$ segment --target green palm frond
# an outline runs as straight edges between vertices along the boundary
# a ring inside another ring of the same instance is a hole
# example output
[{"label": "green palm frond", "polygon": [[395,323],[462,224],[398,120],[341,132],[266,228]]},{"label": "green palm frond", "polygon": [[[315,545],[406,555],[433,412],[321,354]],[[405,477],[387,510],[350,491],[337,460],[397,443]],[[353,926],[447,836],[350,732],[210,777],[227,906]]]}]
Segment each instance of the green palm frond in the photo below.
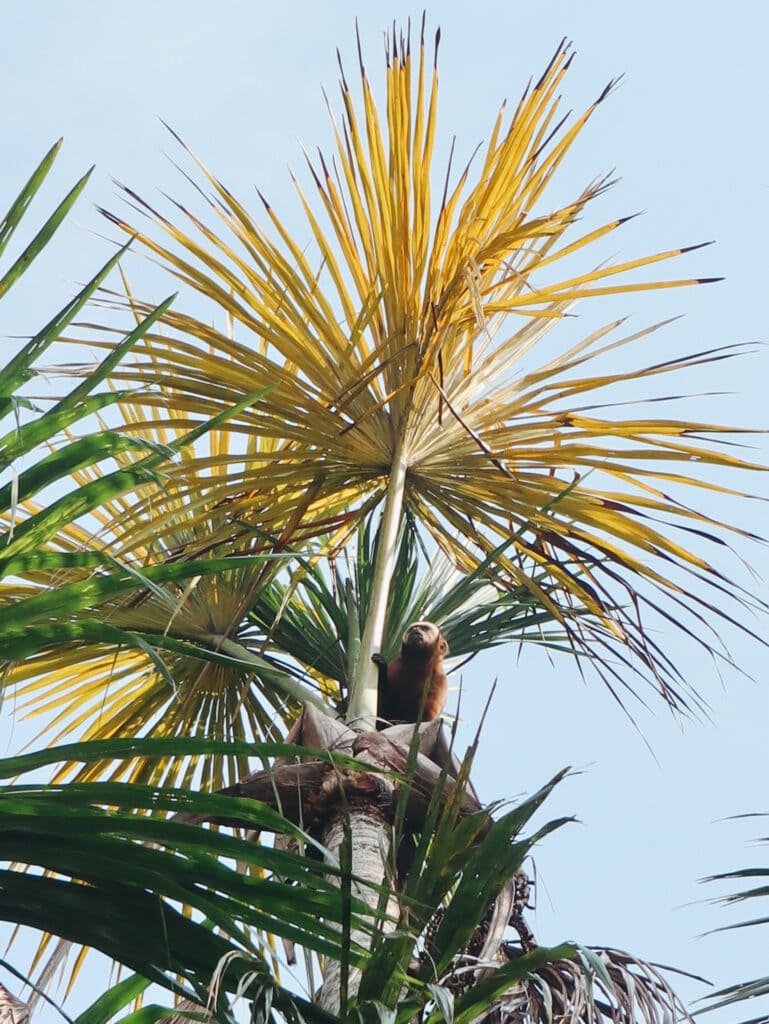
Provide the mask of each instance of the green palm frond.
[{"label": "green palm frond", "polygon": [[[49,243],[84,189],[91,174],[92,167],[72,188],[37,231],[32,239],[8,269],[4,269],[0,282],[0,299],[31,266],[35,259]],[[60,138],[51,148],[35,169],[0,222],[0,254],[1,258],[34,198],[50,172],[64,141]],[[5,400],[10,396],[4,395]]]},{"label": "green palm frond", "polygon": [[[423,834],[418,840],[399,899],[402,914],[396,930],[383,929],[387,914],[381,905],[374,921],[363,919],[364,905],[341,900],[333,879],[346,870],[294,852],[190,823],[190,818],[235,818],[254,829],[294,836],[308,850],[316,841],[275,810],[251,799],[123,782],[46,785],[25,783],[24,776],[50,764],[193,755],[253,756],[264,764],[295,749],[278,744],[235,745],[197,739],[126,740],[68,745],[0,761],[0,778],[16,780],[0,786],[0,856],[15,863],[0,878],[2,917],[99,950],[135,971],[99,999],[85,1019],[100,1023],[141,996],[151,981],[199,1005],[209,1003],[216,1020],[227,1020],[234,996],[273,998],[278,1020],[340,1021],[280,982],[279,959],[266,934],[302,943],[307,958],[346,959],[362,969],[362,982],[351,1011],[366,1016],[375,1006],[405,1021],[420,1015],[436,1024],[448,1019],[467,1024],[493,1007],[508,1024],[599,1024],[618,1019],[656,1024],[666,1012],[686,1014],[658,968],[613,950],[592,950],[570,943],[550,948],[512,938],[532,933],[521,925],[517,895],[509,928],[496,907],[511,884],[515,886],[533,846],[567,821],[553,820],[531,831],[532,820],[564,773],[520,803],[491,820],[488,809],[462,814],[464,785],[460,783],[447,801],[441,784],[433,791]],[[369,951],[348,948],[350,920],[375,934]],[[467,781],[469,757],[459,773]],[[84,957],[80,956],[70,982],[74,981]]]},{"label": "green palm frond", "polygon": [[[484,151],[433,201],[432,161],[436,134],[437,72],[424,47],[394,34],[389,38],[384,109],[378,112],[363,64],[359,104],[342,74],[343,115],[334,122],[335,156],[308,161],[317,202],[299,193],[314,251],[290,236],[273,205],[263,200],[263,225],[199,161],[211,222],[179,203],[170,218],[126,189],[133,208],[151,222],[146,232],[109,213],[184,284],[212,302],[234,327],[230,333],[175,308],[165,315],[163,334],[150,334],[114,378],[142,386],[152,422],[187,425],[215,414],[257,388],[272,387],[267,399],[233,417],[230,429],[241,437],[242,460],[212,452],[203,465],[219,472],[208,498],[226,503],[231,517],[216,536],[231,545],[251,531],[274,548],[334,532],[339,543],[387,497],[385,552],[390,552],[402,507],[461,570],[470,571],[493,555],[493,579],[517,593],[524,587],[566,630],[572,647],[609,666],[616,655],[642,668],[673,707],[687,706],[686,684],[650,638],[649,621],[661,615],[713,652],[719,650],[713,616],[743,626],[742,608],[757,605],[722,564],[723,534],[749,535],[707,513],[705,499],[735,492],[715,480],[714,471],[764,469],[737,455],[732,443],[744,432],[722,424],[627,414],[611,397],[620,384],[633,379],[638,403],[653,397],[656,379],[736,355],[728,346],[613,371],[609,359],[623,346],[640,346],[655,327],[624,335],[617,320],[537,364],[538,346],[581,298],[697,283],[694,279],[647,281],[641,271],[688,251],[689,247],[573,272],[573,260],[623,224],[623,217],[579,233],[583,215],[611,184],[605,178],[590,184],[564,205],[548,203],[548,186],[578,135],[612,87],[571,124],[560,116],[558,95],[573,54],[561,47],[539,81],[525,91],[510,118],[501,111]],[[378,606],[363,642],[363,664],[382,637],[384,610]],[[169,470],[168,488],[189,495],[196,489],[186,465]],[[583,610],[603,631],[599,643],[565,609]],[[146,530],[146,503],[131,508],[135,531]]]},{"label": "green palm frond", "polygon": [[[148,545],[128,552],[120,539],[130,491],[152,504],[153,495],[163,495],[164,469],[172,460],[190,461],[190,449],[206,434],[209,446],[218,444],[228,412],[185,431],[146,432],[143,437],[110,426],[105,418],[125,394],[102,385],[115,366],[167,309],[171,300],[137,318],[136,325],[88,375],[62,396],[29,400],[24,387],[40,378],[39,362],[106,279],[123,254],[122,250],[0,370],[0,468],[5,474],[0,491],[0,656],[5,666],[3,689],[16,685],[35,710],[49,714],[48,729],[58,737],[75,731],[89,736],[88,724],[100,723],[94,734],[103,737],[138,732],[154,719],[161,735],[176,732],[179,718],[203,732],[220,718],[229,724],[214,733],[250,737],[271,732],[275,706],[314,699],[285,674],[239,646],[232,627],[244,614],[243,598],[263,576],[275,570],[267,558],[230,557],[198,564],[178,561],[198,529],[179,499],[165,512],[177,525],[176,548],[157,553]],[[0,295],[5,294],[53,235],[86,183],[86,175],[62,202],[0,280]],[[40,163],[0,224],[0,256],[54,162],[60,143]],[[243,700],[255,672],[262,681],[265,703]],[[187,678],[203,678],[200,687],[175,701]],[[224,785],[222,772],[208,780]],[[87,431],[81,438],[72,434],[76,426]],[[109,537],[108,523],[117,524]]]},{"label": "green palm frond", "polygon": [[[704,882],[738,882],[748,884],[749,888],[733,892],[714,901],[729,908],[750,900],[749,907],[756,907],[751,916],[744,920],[722,926],[718,931],[769,926],[769,914],[766,909],[769,896],[769,867],[764,863],[751,867],[724,872],[705,878]],[[769,1007],[766,1002],[769,995],[769,974],[747,981],[740,981],[712,993],[705,1001],[699,1012],[706,1012],[730,1005],[743,1004],[746,1012],[758,1010],[758,1015],[744,1020],[740,1024],[765,1024],[769,1019]],[[758,841],[764,849],[769,843],[769,837],[761,836]],[[766,818],[765,814],[740,815],[746,818]]]},{"label": "green palm frond", "polygon": [[[436,986],[431,979],[438,958],[448,966],[535,842],[560,823],[552,822],[525,839],[521,834],[558,779],[490,826],[486,811],[460,821],[458,799],[442,810],[439,793],[433,801],[432,817],[441,820],[429,862],[421,860],[406,903],[409,908],[397,933],[382,935],[371,952],[349,948],[349,922],[379,934],[380,921],[368,921],[362,903],[341,900],[333,879],[345,870],[313,858],[164,816],[236,817],[252,829],[288,835],[313,848],[317,843],[279,813],[255,800],[124,782],[70,783],[66,786],[25,782],[25,776],[51,764],[146,758],[248,753],[266,763],[292,749],[272,744],[241,746],[206,740],[121,740],[74,744],[0,761],[0,779],[15,779],[0,787],[0,859],[14,865],[0,875],[2,917],[102,951],[138,973],[122,982],[100,1006],[129,1004],[152,982],[177,995],[205,1005],[212,990],[220,992],[213,1011],[223,1014],[236,991],[272,990],[278,1012],[297,1009],[306,1021],[338,1021],[281,985],[267,933],[302,944],[307,957],[343,958],[365,968],[364,984],[383,1005],[396,999],[416,1010],[430,1006]],[[574,952],[570,946],[531,951],[499,974],[499,988],[520,983],[535,969]],[[445,899],[442,927],[437,930],[424,977],[414,975],[410,962],[420,933]],[[362,989],[358,1006],[368,998]]]},{"label": "green palm frond", "polygon": [[[158,815],[181,812],[209,816],[233,811],[254,828],[305,839],[298,828],[275,811],[253,801],[131,783],[44,785],[17,781],[0,786],[0,860],[12,865],[0,872],[1,914],[4,920],[33,927],[98,950],[118,961],[168,992],[206,1004],[211,980],[224,956],[233,958],[221,987],[220,1011],[245,976],[267,979],[279,1000],[301,1006],[306,1020],[324,1019],[309,1001],[288,993],[278,982],[265,934],[277,934],[323,956],[341,956],[341,911],[333,868],[316,859]],[[74,745],[0,761],[0,778],[9,779],[63,759],[88,762],[137,756],[166,758],[179,754],[222,753],[222,744],[168,740]],[[251,745],[247,752],[266,758],[284,748]],[[143,987],[133,982],[130,997],[135,999]],[[230,749],[229,757],[241,756],[245,750]],[[364,908],[354,905],[353,914],[357,917]]]},{"label": "green palm frond", "polygon": [[[322,702],[315,686],[309,687],[261,652],[260,638],[245,616],[254,595],[286,561],[247,554],[181,560],[178,553],[194,531],[178,502],[166,507],[159,489],[155,503],[177,521],[179,542],[172,549],[124,548],[121,534],[91,533],[74,523],[58,534],[57,543],[71,562],[44,569],[35,561],[28,570],[17,562],[17,582],[7,584],[0,593],[8,611],[0,642],[0,650],[10,665],[5,676],[20,712],[43,721],[44,731],[55,743],[73,735],[88,740],[130,735],[183,736],[195,735],[241,740],[277,735],[276,727],[306,701]],[[192,782],[188,757],[130,766],[133,781]],[[195,780],[219,789],[247,772],[245,758],[232,762],[218,757],[203,759]],[[120,524],[123,498],[117,495],[98,514]],[[74,557],[95,547],[100,553],[100,566],[77,566]],[[113,769],[121,776],[130,767],[124,762]],[[92,778],[94,769],[86,767],[81,778]]]},{"label": "green palm frond", "polygon": [[[76,551],[60,543],[60,537],[74,522],[109,498],[130,488],[148,488],[156,484],[156,468],[170,453],[149,452],[144,443],[101,424],[80,439],[69,435],[74,424],[92,421],[124,396],[112,389],[98,390],[116,364],[169,307],[171,299],[148,312],[89,375],[61,397],[30,397],[27,386],[44,377],[38,361],[58,340],[124,254],[121,248],[60,312],[56,313],[0,370],[0,468],[4,477],[0,492],[0,604],[4,608],[1,644],[5,661],[22,659],[57,636],[67,636],[67,618],[72,606],[66,594],[54,591],[38,597],[38,615],[24,616],[30,605],[18,605],[17,598],[31,596],[18,582],[25,577],[42,580],[44,589],[66,580],[67,573],[79,573],[82,578],[108,562],[98,545],[83,545]],[[50,241],[87,182],[86,174],[51,214],[0,280],[0,297],[4,295]],[[0,258],[51,169],[60,148],[60,141],[50,150],[20,192],[0,224]],[[89,467],[105,467],[94,485],[70,490],[72,475],[87,472]],[[136,463],[130,473],[111,470],[113,461],[130,452]],[[47,497],[47,504],[36,504],[37,496]]]},{"label": "green palm frond", "polygon": [[[85,379],[60,399],[29,398],[24,387],[43,376],[37,361],[48,351],[98,290],[126,250],[121,248],[61,311],[55,314],[0,370],[0,467],[5,479],[0,489],[0,513],[6,526],[0,549],[0,576],[14,573],[17,558],[34,551],[57,533],[60,526],[98,504],[105,494],[66,495],[30,516],[22,511],[24,502],[54,486],[68,481],[72,472],[110,459],[127,450],[147,454],[142,443],[105,428],[72,443],[58,443],[73,424],[116,404],[124,395],[113,390],[96,391],[118,363],[167,310],[171,299],[148,311],[129,334],[121,338],[109,355]],[[90,171],[67,194],[0,279],[0,298],[7,293],[50,241],[90,178]],[[0,223],[0,259],[52,167],[61,146],[61,139],[46,155],[30,177]],[[23,459],[34,454],[37,461],[20,469]],[[151,473],[145,472],[144,482],[151,480]],[[46,446],[54,449],[43,455]]]}]

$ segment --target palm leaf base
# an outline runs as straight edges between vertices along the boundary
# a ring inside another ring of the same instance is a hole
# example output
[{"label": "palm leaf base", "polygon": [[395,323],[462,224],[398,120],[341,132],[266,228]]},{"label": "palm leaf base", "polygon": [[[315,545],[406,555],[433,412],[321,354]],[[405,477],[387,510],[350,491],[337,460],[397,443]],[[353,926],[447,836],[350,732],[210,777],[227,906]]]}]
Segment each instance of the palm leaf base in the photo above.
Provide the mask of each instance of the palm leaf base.
[{"label": "palm leaf base", "polygon": [[[285,817],[315,836],[320,836],[339,807],[362,800],[378,806],[391,819],[402,793],[405,800],[405,828],[420,832],[436,786],[445,778],[441,799],[447,803],[455,794],[460,767],[439,720],[418,725],[396,725],[379,732],[356,732],[339,720],[326,716],[311,705],[306,706],[286,737],[286,742],[307,749],[295,758],[279,758],[269,767],[246,776],[233,785],[220,790],[221,794],[258,800],[279,811]],[[483,811],[480,802],[471,784],[463,782],[464,790],[460,798],[460,817]],[[204,821],[231,827],[248,827],[247,823],[235,816],[203,818],[195,815],[179,814],[174,820],[200,823]],[[344,764],[343,757],[355,758],[356,765]],[[326,751],[335,756],[324,757]]]}]

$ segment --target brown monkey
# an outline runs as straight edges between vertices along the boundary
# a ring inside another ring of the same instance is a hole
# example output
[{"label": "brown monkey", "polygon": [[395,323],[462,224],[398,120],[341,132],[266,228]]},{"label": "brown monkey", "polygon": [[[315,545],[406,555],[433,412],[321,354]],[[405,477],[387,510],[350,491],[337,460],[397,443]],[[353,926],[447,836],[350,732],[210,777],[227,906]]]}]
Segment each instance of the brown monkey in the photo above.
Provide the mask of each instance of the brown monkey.
[{"label": "brown monkey", "polygon": [[448,683],[442,660],[448,652],[448,645],[438,626],[428,621],[411,623],[404,635],[400,653],[387,664],[381,654],[373,657],[379,668],[378,693],[378,727],[383,728],[391,724],[417,721],[422,709],[422,721],[430,721],[439,717],[447,700]]}]

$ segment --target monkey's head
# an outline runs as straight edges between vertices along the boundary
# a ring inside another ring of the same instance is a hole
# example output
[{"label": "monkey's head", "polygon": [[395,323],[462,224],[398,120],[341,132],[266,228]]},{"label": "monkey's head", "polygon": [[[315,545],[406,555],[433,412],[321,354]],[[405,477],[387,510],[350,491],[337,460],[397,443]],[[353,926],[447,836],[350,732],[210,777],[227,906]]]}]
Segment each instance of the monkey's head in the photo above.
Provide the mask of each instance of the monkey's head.
[{"label": "monkey's head", "polygon": [[421,652],[431,655],[437,651],[438,655],[442,656],[448,653],[448,644],[437,625],[428,621],[419,621],[411,624],[404,633],[402,644],[402,652],[414,654]]}]

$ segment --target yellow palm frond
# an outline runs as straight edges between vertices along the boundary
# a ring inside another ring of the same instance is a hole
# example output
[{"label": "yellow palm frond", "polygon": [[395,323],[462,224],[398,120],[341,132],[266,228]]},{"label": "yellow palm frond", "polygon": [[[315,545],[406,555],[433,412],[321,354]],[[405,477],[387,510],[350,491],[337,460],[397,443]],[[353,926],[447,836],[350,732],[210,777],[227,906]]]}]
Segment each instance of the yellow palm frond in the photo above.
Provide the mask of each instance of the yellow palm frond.
[{"label": "yellow palm frond", "polygon": [[[276,662],[259,655],[260,640],[246,614],[260,592],[286,564],[286,557],[265,557],[265,539],[245,532],[224,558],[211,539],[233,520],[228,504],[210,504],[205,514],[180,491],[168,491],[161,485],[150,485],[109,499],[93,510],[91,521],[65,523],[45,549],[55,555],[98,554],[99,562],[50,567],[42,555],[0,585],[0,607],[26,616],[27,629],[45,623],[52,612],[60,624],[98,617],[97,628],[79,642],[46,646],[21,660],[10,658],[3,677],[20,715],[43,722],[42,732],[50,742],[62,742],[75,735],[84,740],[116,737],[198,735],[222,739],[276,738],[302,701],[323,699],[318,692],[328,681],[307,679],[305,687],[286,674]],[[140,781],[221,788],[249,771],[246,757],[230,764],[219,756],[192,761],[182,756],[155,762],[144,759],[119,762],[113,772]],[[135,433],[152,449],[171,444],[185,432],[171,428],[142,427],[138,408],[127,409]],[[199,575],[189,571],[158,581],[152,570],[183,565],[187,550],[206,554]],[[206,453],[223,459],[230,455],[233,438],[225,428],[208,433]],[[85,487],[104,478],[105,469],[98,465],[73,472],[75,487]],[[203,452],[183,451],[181,462],[198,473],[208,462]],[[42,509],[30,500],[13,509],[17,526]],[[77,771],[79,780],[101,777],[105,765],[90,764]],[[199,477],[198,496],[219,470],[214,466]],[[138,456],[133,452],[115,455],[120,468],[130,467]],[[35,614],[34,603],[57,594],[55,608],[45,603]],[[122,631],[124,641],[107,634],[106,630]],[[163,523],[163,530],[147,529],[148,523]],[[118,576],[126,586],[108,585]],[[100,640],[98,623],[104,626],[105,636]],[[56,778],[71,774],[71,765]],[[13,638],[3,641],[13,651]]]},{"label": "yellow palm frond", "polygon": [[[235,327],[231,335],[193,315],[169,310],[162,331],[138,343],[138,360],[115,375],[142,386],[142,409],[153,408],[148,425],[190,425],[240,402],[250,393],[269,388],[264,401],[233,416],[228,427],[242,438],[242,456],[212,451],[204,464],[212,476],[204,502],[227,502],[231,514],[215,538],[231,544],[240,529],[256,529],[279,551],[288,539],[346,531],[395,489],[407,507],[458,565],[471,568],[507,539],[512,545],[492,570],[499,586],[526,586],[557,618],[567,604],[585,608],[656,671],[662,665],[647,639],[639,605],[656,589],[672,602],[674,618],[684,602],[695,616],[710,614],[707,600],[691,605],[686,574],[713,585],[715,594],[744,600],[730,577],[702,553],[702,543],[731,528],[696,505],[696,496],[728,490],[712,479],[712,469],[765,469],[741,458],[729,444],[739,431],[719,424],[633,415],[612,403],[613,388],[632,379],[640,403],[655,378],[725,357],[727,350],[694,354],[621,372],[589,371],[618,348],[642,341],[650,330],[624,336],[617,321],[536,366],[536,348],[580,299],[698,283],[706,279],[650,280],[638,273],[696,247],[679,248],[574,272],[574,258],[621,226],[627,217],[581,230],[584,212],[611,184],[605,177],[587,185],[565,204],[548,205],[548,185],[611,85],[572,123],[561,116],[559,94],[573,54],[562,45],[538,82],[524,92],[510,118],[501,110],[485,150],[432,202],[438,83],[436,62],[428,57],[423,33],[416,56],[407,37],[388,39],[385,107],[379,111],[362,61],[360,103],[342,73],[342,116],[333,120],[335,156],[307,160],[318,204],[297,186],[312,246],[293,236],[265,198],[261,223],[198,160],[216,227],[178,203],[174,221],[126,189],[133,206],[158,230],[141,231],[112,213],[110,219],[138,240],[182,282],[215,304]],[[196,486],[184,463],[168,471],[168,488],[191,499]],[[548,572],[561,594],[535,584],[530,566]]]}]

